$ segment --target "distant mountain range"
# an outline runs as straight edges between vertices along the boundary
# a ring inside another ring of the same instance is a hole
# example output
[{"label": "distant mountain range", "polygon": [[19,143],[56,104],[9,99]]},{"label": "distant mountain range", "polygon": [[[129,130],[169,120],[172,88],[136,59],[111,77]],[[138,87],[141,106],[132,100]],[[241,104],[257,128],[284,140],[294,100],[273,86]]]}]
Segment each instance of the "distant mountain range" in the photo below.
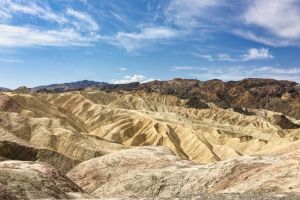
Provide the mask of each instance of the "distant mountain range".
[{"label": "distant mountain range", "polygon": [[32,88],[33,91],[37,91],[48,90],[56,92],[62,92],[67,91],[80,90],[85,89],[89,87],[98,87],[106,85],[109,85],[109,83],[104,82],[100,82],[85,80],[81,81],[80,81],[68,83],[54,84],[42,86],[40,86]]},{"label": "distant mountain range", "polygon": [[153,92],[162,94],[171,95],[188,100],[187,105],[193,108],[206,108],[208,103],[213,103],[219,107],[224,108],[232,108],[245,114],[251,114],[241,108],[263,108],[265,109],[284,113],[295,118],[300,119],[300,84],[295,82],[279,80],[250,78],[239,81],[230,81],[226,82],[216,79],[205,81],[201,81],[193,79],[182,79],[179,78],[167,81],[154,81],[141,84],[137,82],[125,84],[111,84],[103,82],[86,81],[81,81],[77,82],[37,87],[32,90],[38,91],[49,90],[53,92],[60,92],[85,89],[90,87],[96,89],[103,90],[108,92],[113,91],[119,91],[123,90],[132,92],[139,91]]},{"label": "distant mountain range", "polygon": [[300,119],[300,84],[295,82],[282,80],[266,79],[250,78],[239,81],[230,81],[226,82],[216,79],[205,81],[201,81],[193,79],[182,79],[178,78],[167,81],[153,81],[148,83],[140,84],[139,83],[122,85],[110,85],[110,84],[102,86],[99,89],[107,91],[114,91],[125,90],[134,92],[139,91],[153,92],[167,95],[171,95],[188,100],[187,105],[193,108],[206,108],[208,103],[212,103],[221,108],[231,108],[238,112],[242,112],[247,115],[251,115],[251,113],[242,108],[248,108],[265,109],[283,113],[298,119]]},{"label": "distant mountain range", "polygon": [[[32,88],[29,90],[37,92],[55,92],[78,91],[83,90],[88,88],[110,92],[117,91],[129,91],[133,92],[138,91],[153,92],[162,94],[171,95],[188,100],[187,105],[193,108],[206,108],[208,103],[212,103],[222,108],[232,108],[245,114],[251,114],[241,108],[254,108],[259,109],[261,108],[284,113],[295,118],[300,119],[300,84],[295,82],[269,79],[261,79],[251,78],[238,81],[231,81],[225,82],[217,79],[206,81],[201,81],[193,79],[182,79],[178,78],[167,81],[154,81],[143,84],[136,82],[125,84],[111,84],[104,82],[98,82],[85,80],[76,82],[49,85]],[[9,91],[5,88],[0,88],[0,91]],[[26,91],[23,87],[21,91]]]},{"label": "distant mountain range", "polygon": [[58,92],[74,91],[83,90],[89,88],[107,90],[130,90],[137,89],[142,85],[138,82],[134,82],[125,84],[112,84],[104,82],[100,82],[85,80],[81,81],[80,81],[68,83],[55,84],[40,86],[32,88],[31,89],[32,91],[43,92],[45,91]]},{"label": "distant mountain range", "polygon": [[2,87],[0,87],[0,92],[9,91],[10,91],[10,89]]}]

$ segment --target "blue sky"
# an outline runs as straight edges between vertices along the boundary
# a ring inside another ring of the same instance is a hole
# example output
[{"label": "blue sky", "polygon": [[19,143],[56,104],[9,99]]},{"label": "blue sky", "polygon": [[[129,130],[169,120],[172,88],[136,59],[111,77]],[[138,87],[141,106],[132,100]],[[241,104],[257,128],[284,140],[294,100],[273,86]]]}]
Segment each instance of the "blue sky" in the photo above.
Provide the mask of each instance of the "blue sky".
[{"label": "blue sky", "polygon": [[177,77],[204,80],[216,78],[224,80],[237,80],[249,77],[263,77],[290,80],[300,82],[300,0],[245,0],[241,1],[231,0],[43,0],[0,0],[0,86],[13,88],[23,85],[31,87],[45,84],[74,81],[86,79],[114,83],[125,83],[133,81],[145,82],[156,79],[161,80],[171,79]]}]

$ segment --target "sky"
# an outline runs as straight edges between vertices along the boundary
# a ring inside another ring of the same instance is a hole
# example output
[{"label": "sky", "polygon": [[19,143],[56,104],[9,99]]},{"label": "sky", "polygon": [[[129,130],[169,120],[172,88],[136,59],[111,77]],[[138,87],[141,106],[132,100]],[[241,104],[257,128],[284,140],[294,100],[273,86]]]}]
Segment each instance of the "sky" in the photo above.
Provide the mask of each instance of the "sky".
[{"label": "sky", "polygon": [[252,77],[281,79],[300,82],[300,0],[144,0],[0,0],[0,86],[14,88],[24,85],[31,87],[48,84],[84,80],[104,81],[110,83],[147,82],[153,80],[167,80],[175,78],[189,78],[202,80],[219,79],[226,81]]}]

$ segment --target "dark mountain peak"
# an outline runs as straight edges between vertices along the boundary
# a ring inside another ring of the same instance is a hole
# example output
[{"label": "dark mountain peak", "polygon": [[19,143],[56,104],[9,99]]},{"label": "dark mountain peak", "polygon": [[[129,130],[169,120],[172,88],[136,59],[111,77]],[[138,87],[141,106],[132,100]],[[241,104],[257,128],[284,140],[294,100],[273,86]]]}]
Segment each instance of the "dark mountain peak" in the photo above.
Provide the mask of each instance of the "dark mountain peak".
[{"label": "dark mountain peak", "polygon": [[206,83],[215,82],[224,82],[222,80],[218,79],[213,79],[205,81]]},{"label": "dark mountain peak", "polygon": [[37,86],[39,87],[31,88],[35,91],[49,91],[60,92],[76,90],[82,90],[91,87],[97,87],[105,85],[108,85],[108,83],[104,82],[99,82],[87,80],[83,80],[81,81],[72,82],[68,83],[54,84],[42,86]]},{"label": "dark mountain peak", "polygon": [[12,91],[10,89],[2,87],[0,87],[0,92]]},{"label": "dark mountain peak", "polygon": [[18,93],[22,93],[27,94],[25,93],[30,93],[30,89],[25,86],[21,86],[21,87],[16,88],[14,91]]},{"label": "dark mountain peak", "polygon": [[115,90],[134,90],[139,88],[141,84],[138,82],[130,82],[132,83],[120,84],[108,84],[95,87],[102,90],[108,90],[106,91]]}]

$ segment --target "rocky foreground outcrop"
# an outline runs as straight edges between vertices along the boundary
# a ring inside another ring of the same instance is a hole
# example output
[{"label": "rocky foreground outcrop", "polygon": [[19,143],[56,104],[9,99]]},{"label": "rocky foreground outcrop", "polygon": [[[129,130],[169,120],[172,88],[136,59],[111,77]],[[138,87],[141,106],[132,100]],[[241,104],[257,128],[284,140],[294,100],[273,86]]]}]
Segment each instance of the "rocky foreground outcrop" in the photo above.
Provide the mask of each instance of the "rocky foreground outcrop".
[{"label": "rocky foreground outcrop", "polygon": [[199,165],[187,160],[183,160],[175,156],[171,151],[164,147],[139,147],[110,154],[81,163],[67,174],[67,178],[51,165],[40,162],[3,160],[0,163],[0,199],[6,200],[25,199],[107,199],[115,198],[122,199],[138,199],[142,198],[149,199],[223,199],[263,199],[267,200],[280,199],[295,200],[300,198],[299,170],[299,142],[295,142],[293,145],[284,147],[279,150],[270,150],[268,155],[244,156],[208,165]]},{"label": "rocky foreground outcrop", "polygon": [[[209,165],[197,165],[187,160],[182,160],[172,154],[168,149],[161,147],[140,147],[132,149],[118,152],[84,162],[79,165],[69,172],[67,176],[87,192],[97,197],[111,198],[116,197],[146,198],[183,196],[188,194],[207,193],[259,193],[263,194],[272,192],[276,193],[300,193],[300,187],[299,180],[300,172],[299,163],[300,165],[299,147],[294,151],[278,156],[245,156],[216,163]],[[298,142],[295,147],[300,144]]]},{"label": "rocky foreground outcrop", "polygon": [[0,164],[0,199],[3,200],[30,199],[68,199],[72,198],[67,194],[76,192],[78,193],[82,192],[81,188],[79,187],[67,178],[59,173],[56,169],[51,166],[44,163],[37,162],[13,161],[2,161]]}]

